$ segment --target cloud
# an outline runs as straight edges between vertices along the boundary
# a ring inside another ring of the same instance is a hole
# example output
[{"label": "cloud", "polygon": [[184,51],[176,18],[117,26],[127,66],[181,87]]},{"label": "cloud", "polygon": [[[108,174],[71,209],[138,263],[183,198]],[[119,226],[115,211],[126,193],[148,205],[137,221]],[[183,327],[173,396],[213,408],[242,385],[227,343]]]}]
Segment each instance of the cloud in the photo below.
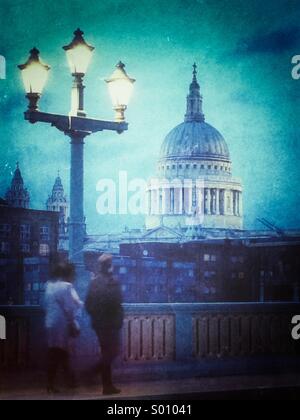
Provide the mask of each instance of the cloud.
[{"label": "cloud", "polygon": [[253,54],[261,54],[268,53],[279,54],[292,49],[300,45],[300,28],[294,26],[292,27],[287,27],[283,28],[270,32],[266,34],[260,34],[250,38],[242,40],[238,45],[234,53],[240,55]]}]

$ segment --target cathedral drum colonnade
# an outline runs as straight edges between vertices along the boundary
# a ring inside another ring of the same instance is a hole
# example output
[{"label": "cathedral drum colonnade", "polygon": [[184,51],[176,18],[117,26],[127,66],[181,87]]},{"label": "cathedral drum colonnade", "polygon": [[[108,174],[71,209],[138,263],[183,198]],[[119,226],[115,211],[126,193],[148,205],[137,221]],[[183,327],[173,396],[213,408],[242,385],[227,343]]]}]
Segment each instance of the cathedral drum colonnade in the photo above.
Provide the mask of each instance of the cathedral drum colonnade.
[{"label": "cathedral drum colonnade", "polygon": [[200,93],[200,87],[197,80],[197,68],[194,64],[193,78],[187,98],[187,109],[184,122],[173,129],[166,137],[162,146],[158,166],[157,176],[149,181],[148,192],[148,200],[149,206],[146,221],[146,229],[154,229],[162,224],[171,228],[184,228],[190,225],[194,225],[203,228],[243,230],[242,186],[240,180],[232,177],[232,165],[228,147],[222,135],[213,127],[206,122],[202,109],[202,97]]}]

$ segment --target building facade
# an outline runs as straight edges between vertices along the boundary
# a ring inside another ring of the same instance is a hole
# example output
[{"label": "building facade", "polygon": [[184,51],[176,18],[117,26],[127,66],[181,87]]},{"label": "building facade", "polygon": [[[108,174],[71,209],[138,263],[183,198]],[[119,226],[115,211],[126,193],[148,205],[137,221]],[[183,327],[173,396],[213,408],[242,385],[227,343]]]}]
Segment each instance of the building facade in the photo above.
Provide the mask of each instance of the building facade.
[{"label": "building facade", "polygon": [[[276,301],[299,302],[300,295],[298,274],[300,269],[298,256],[300,251],[300,232],[290,232],[284,237],[268,234],[257,236],[253,232],[252,236],[231,239],[225,238],[205,239],[182,242],[167,240],[159,242],[151,240],[137,243],[124,243],[120,245],[120,250],[114,257],[115,273],[121,281],[125,302],[153,303],[222,302],[265,302]],[[86,256],[86,265],[89,270],[93,270],[93,266],[101,251],[87,251]]]},{"label": "building facade", "polygon": [[8,204],[2,201],[0,208],[0,263],[1,267],[0,278],[0,304],[39,304],[41,295],[43,294],[45,282],[49,279],[51,257],[57,255],[58,235],[59,217],[58,213],[45,211],[41,211],[9,206]]}]

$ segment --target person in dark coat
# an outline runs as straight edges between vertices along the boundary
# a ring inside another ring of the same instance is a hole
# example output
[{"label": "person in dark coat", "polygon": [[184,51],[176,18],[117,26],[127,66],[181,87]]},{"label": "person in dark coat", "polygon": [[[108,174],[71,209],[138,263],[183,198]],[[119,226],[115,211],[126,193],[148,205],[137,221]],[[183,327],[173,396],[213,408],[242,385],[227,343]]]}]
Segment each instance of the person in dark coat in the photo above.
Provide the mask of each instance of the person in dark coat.
[{"label": "person in dark coat", "polygon": [[119,347],[120,331],[122,327],[124,315],[122,305],[122,298],[120,286],[117,280],[113,275],[113,270],[112,255],[104,254],[98,259],[94,274],[89,289],[86,300],[85,307],[91,318],[92,326],[98,337],[102,355],[101,369],[103,385],[103,394],[108,395],[119,394],[121,391],[114,386],[112,380],[112,364],[119,352]]}]

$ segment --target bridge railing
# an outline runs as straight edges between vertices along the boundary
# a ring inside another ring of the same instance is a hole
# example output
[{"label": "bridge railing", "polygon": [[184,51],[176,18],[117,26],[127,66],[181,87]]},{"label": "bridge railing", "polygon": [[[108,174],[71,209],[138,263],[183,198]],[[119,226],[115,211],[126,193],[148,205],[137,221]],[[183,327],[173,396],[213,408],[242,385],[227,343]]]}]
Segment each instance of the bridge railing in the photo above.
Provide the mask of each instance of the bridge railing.
[{"label": "bridge railing", "polygon": [[[259,355],[277,355],[290,356],[296,354],[296,343],[291,336],[292,325],[291,321],[293,316],[300,313],[300,305],[287,303],[267,303],[263,304],[247,303],[190,304],[124,304],[125,318],[122,334],[122,345],[121,364],[128,367],[135,366],[155,365],[162,362],[172,365],[188,362],[196,365],[199,361],[220,360],[227,358],[248,357]],[[0,314],[6,318],[7,340],[0,340],[0,367],[37,367],[44,363],[47,348],[44,328],[43,313],[40,307],[12,306],[0,306]],[[98,347],[95,337],[91,337],[92,344],[83,348],[77,355],[83,358],[88,356],[97,357],[98,353]]]}]

